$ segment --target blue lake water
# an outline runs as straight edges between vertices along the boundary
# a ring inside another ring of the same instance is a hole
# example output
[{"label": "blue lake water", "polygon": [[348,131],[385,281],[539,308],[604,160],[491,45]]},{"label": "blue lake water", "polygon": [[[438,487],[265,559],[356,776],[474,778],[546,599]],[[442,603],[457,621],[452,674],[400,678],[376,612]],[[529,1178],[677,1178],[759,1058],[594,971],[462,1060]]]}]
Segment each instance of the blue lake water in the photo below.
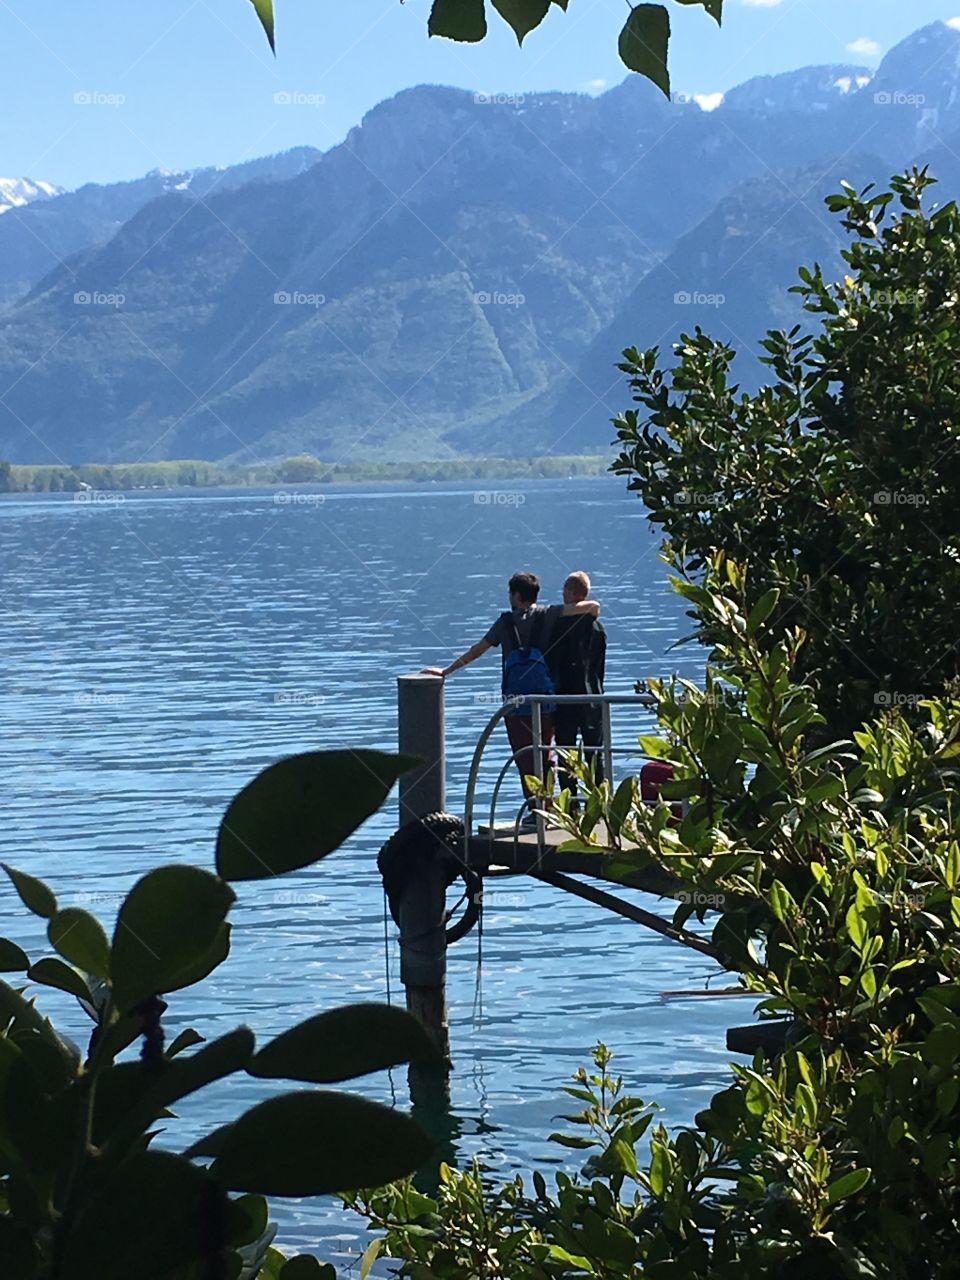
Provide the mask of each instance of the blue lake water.
[{"label": "blue lake water", "polygon": [[[0,857],[50,881],[63,905],[84,904],[111,926],[120,898],[142,873],[164,860],[211,866],[217,822],[233,793],[278,756],[340,745],[396,748],[396,675],[451,658],[481,636],[505,605],[505,580],[520,567],[540,573],[544,600],[557,599],[567,571],[583,567],[592,574],[609,636],[607,692],[632,692],[636,678],[676,671],[700,679],[703,659],[692,646],[666,652],[689,627],[637,500],[614,478],[484,486],[474,484],[123,495],[13,497],[0,500],[0,654],[3,802]],[[726,1026],[749,1019],[750,1001],[663,999],[660,992],[704,986],[710,963],[633,924],[532,881],[511,877],[492,886],[485,913],[481,972],[476,932],[450,950],[448,982],[458,1160],[476,1156],[506,1175],[538,1164],[572,1168],[567,1151],[545,1141],[564,1105],[559,1090],[599,1038],[613,1047],[631,1092],[662,1103],[668,1124],[687,1122],[727,1077]],[[398,824],[393,801],[339,852],[311,870],[275,882],[239,885],[231,958],[205,985],[171,996],[167,1036],[190,1025],[210,1039],[245,1020],[262,1041],[313,1012],[358,999],[401,1000],[393,925],[386,933],[375,853]],[[447,683],[448,809],[460,810],[473,744],[490,714],[500,668],[493,653]],[[274,1204],[282,1243],[309,1247],[341,1263],[364,1246],[363,1226],[330,1200]],[[187,1104],[162,1141],[179,1148],[265,1094],[266,1085],[237,1076]],[[5,884],[0,887],[0,930],[38,957],[49,952],[42,929]],[[85,1045],[90,1025],[72,1000],[43,988],[38,1002]],[[408,1106],[405,1070],[395,1070],[348,1086],[371,1097]],[[630,708],[617,711],[618,740],[629,744],[645,727]]]}]

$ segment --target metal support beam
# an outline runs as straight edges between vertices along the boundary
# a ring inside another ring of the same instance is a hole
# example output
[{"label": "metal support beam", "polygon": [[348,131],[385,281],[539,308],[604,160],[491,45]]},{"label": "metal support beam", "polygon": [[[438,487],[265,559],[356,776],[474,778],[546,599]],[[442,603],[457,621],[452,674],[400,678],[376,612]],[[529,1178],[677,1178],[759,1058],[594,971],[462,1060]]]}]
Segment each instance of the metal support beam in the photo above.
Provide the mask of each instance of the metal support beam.
[{"label": "metal support beam", "polygon": [[709,942],[693,933],[677,927],[654,914],[595,887],[558,872],[546,872],[530,871],[535,878],[616,913],[686,946],[721,963],[718,955]]}]

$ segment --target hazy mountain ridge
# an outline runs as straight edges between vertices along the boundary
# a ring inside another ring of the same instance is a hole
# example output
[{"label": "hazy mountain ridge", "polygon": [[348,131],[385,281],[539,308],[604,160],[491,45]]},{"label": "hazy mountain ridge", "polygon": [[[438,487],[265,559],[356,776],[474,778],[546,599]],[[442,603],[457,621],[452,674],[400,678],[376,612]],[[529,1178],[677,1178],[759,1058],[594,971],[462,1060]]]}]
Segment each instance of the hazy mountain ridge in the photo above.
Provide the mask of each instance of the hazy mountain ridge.
[{"label": "hazy mountain ridge", "polygon": [[[250,182],[281,181],[298,175],[317,160],[322,153],[310,147],[300,147],[279,155],[260,158],[224,168],[205,168],[189,171],[154,170],[140,179],[116,184],[88,184],[70,193],[41,182],[36,186],[50,189],[51,198],[33,199],[10,211],[0,222],[0,304],[13,302],[27,294],[41,279],[77,253],[105,243],[146,204],[173,192],[186,192],[202,198],[217,190],[231,190]],[[0,205],[4,195],[0,185]]]},{"label": "hazy mountain ridge", "polygon": [[[943,161],[947,187],[955,180],[949,138],[960,129],[960,32],[935,23],[890,52],[873,79],[856,67],[812,68],[743,85],[712,112],[666,99],[637,77],[596,98],[564,93],[489,99],[437,86],[408,90],[372,110],[344,142],[281,181],[210,182],[201,201],[178,189],[141,202],[110,238],[55,268],[0,323],[0,385],[11,386],[0,409],[0,456],[37,461],[154,457],[263,458],[304,450],[332,459],[442,457],[448,452],[598,449],[610,438],[609,415],[626,401],[613,368],[622,346],[668,344],[696,322],[749,353],[767,325],[791,323],[794,303],[784,294],[801,262],[838,263],[840,229],[821,204],[841,178],[885,181],[893,170],[928,155]],[[71,197],[63,195],[36,208],[45,212]]]}]

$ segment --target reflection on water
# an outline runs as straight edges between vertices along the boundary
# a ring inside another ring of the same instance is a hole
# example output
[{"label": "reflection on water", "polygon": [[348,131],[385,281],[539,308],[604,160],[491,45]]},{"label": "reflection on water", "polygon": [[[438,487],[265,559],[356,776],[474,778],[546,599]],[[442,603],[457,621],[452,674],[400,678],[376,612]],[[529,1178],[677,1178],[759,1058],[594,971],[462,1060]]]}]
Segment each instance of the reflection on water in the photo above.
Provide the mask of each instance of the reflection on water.
[{"label": "reflection on water", "polygon": [[[545,600],[557,599],[567,571],[585,567],[593,577],[609,635],[608,692],[631,692],[636,678],[675,670],[698,677],[695,650],[666,651],[687,629],[683,603],[671,595],[638,502],[606,479],[526,484],[507,502],[478,500],[472,486],[304,493],[301,501],[259,492],[128,495],[122,502],[100,503],[45,496],[0,500],[2,739],[5,802],[0,857],[50,880],[63,904],[83,904],[109,922],[134,878],[162,860],[211,865],[217,821],[231,796],[263,766],[284,754],[344,744],[395,748],[395,675],[449,659],[480,637],[505,605],[505,580],[520,567],[540,573]],[[506,1173],[538,1163],[568,1167],[570,1153],[544,1140],[562,1107],[559,1088],[600,1038],[615,1048],[631,1091],[661,1101],[672,1124],[688,1119],[725,1077],[724,1028],[750,1010],[743,1002],[662,1000],[659,992],[703,986],[708,962],[618,917],[531,880],[499,881],[489,895],[482,937],[476,931],[450,952],[448,995],[455,1069],[451,1083],[458,1153]],[[397,823],[392,803],[326,863],[277,882],[238,885],[232,957],[205,985],[171,997],[167,1034],[193,1024],[210,1038],[245,1020],[261,1041],[303,1017],[342,1002],[400,996],[395,946],[387,946],[375,853]],[[448,808],[460,808],[473,744],[490,714],[499,666],[491,654],[447,685]],[[333,1202],[278,1204],[282,1241],[322,1242],[322,1254],[357,1248],[360,1230]],[[236,1076],[182,1105],[177,1144],[222,1121],[269,1090],[267,1083]],[[24,912],[11,890],[0,889],[0,930],[38,956],[47,951],[40,920]],[[408,1106],[404,1071],[372,1075],[354,1086],[369,1096]],[[85,1041],[88,1024],[71,999],[44,991],[40,1003]],[[626,707],[615,712],[621,742],[639,731]]]}]

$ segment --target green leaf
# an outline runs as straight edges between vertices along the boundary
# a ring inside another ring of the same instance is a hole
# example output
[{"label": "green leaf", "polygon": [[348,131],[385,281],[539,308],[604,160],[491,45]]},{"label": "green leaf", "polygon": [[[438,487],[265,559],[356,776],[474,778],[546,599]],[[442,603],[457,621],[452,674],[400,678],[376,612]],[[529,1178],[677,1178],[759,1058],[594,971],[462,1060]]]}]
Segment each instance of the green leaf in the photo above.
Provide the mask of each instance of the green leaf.
[{"label": "green leaf", "polygon": [[774,914],[780,921],[785,923],[798,914],[798,907],[796,901],[785,886],[778,880],[774,880],[770,887],[769,894],[771,908]]},{"label": "green leaf", "polygon": [[688,5],[702,5],[708,14],[715,19],[719,26],[722,22],[722,14],[723,0],[677,0],[678,3]]},{"label": "green leaf", "polygon": [[628,68],[646,77],[659,87],[666,96],[670,96],[670,82],[667,63],[670,28],[669,15],[663,5],[641,4],[633,8],[619,37],[619,51],[621,59]]},{"label": "green leaf", "polygon": [[91,992],[84,978],[78,971],[54,957],[40,959],[27,970],[27,977],[32,981],[64,991],[88,1002],[91,1000]]},{"label": "green leaf", "polygon": [[6,1028],[8,1035],[12,1034],[18,1038],[23,1037],[23,1042],[35,1035],[57,1050],[64,1085],[74,1076],[78,1065],[75,1053],[59,1038],[48,1020],[39,1013],[32,1002],[25,1000],[21,993],[0,980],[0,1027]]},{"label": "green leaf", "polygon": [[172,1058],[183,1050],[204,1042],[204,1037],[192,1028],[187,1028],[176,1036],[165,1052],[166,1058]]},{"label": "green leaf", "polygon": [[397,779],[417,763],[415,758],[359,749],[308,753],[284,759],[263,771],[233,799],[221,824],[217,842],[216,863],[218,874],[229,881],[265,879],[307,866],[337,849],[364,821],[380,807]]},{"label": "green leaf", "polygon": [[225,922],[219,928],[212,944],[189,963],[170,977],[166,991],[173,992],[196,984],[204,979],[228,957],[230,950],[231,926],[229,922]]},{"label": "green leaf", "polygon": [[16,944],[5,938],[0,938],[0,972],[25,972],[30,963],[29,958]]},{"label": "green leaf", "polygon": [[345,1006],[317,1015],[284,1032],[257,1053],[248,1068],[250,1075],[272,1078],[285,1078],[319,1084],[335,1083],[406,1062],[438,1062],[440,1057],[419,1022],[407,1013],[386,1005],[370,1003]]},{"label": "green leaf", "polygon": [[337,1091],[301,1091],[270,1098],[240,1116],[223,1135],[220,1152],[212,1168],[220,1182],[231,1189],[269,1195],[301,1197],[342,1192],[384,1184],[414,1172],[431,1154],[434,1144],[411,1118],[374,1102]]},{"label": "green leaf", "polygon": [[954,840],[950,846],[946,866],[945,880],[948,888],[954,890],[960,882],[960,842]]},{"label": "green leaf", "polygon": [[828,1204],[831,1206],[861,1190],[871,1178],[871,1169],[856,1169],[844,1175],[832,1183],[827,1190]]},{"label": "green leaf", "polygon": [[375,1262],[379,1257],[385,1247],[386,1242],[382,1239],[374,1239],[369,1243],[362,1256],[360,1264],[359,1280],[367,1280],[372,1267]]},{"label": "green leaf", "polygon": [[586,1150],[594,1147],[597,1144],[591,1139],[575,1135],[571,1135],[559,1133],[553,1133],[549,1135],[549,1140],[569,1148]]},{"label": "green leaf", "polygon": [[525,36],[542,22],[550,8],[551,0],[492,0],[494,7],[513,29],[521,46]]},{"label": "green leaf", "polygon": [[248,1066],[255,1048],[254,1034],[246,1027],[241,1027],[209,1043],[195,1054],[170,1060],[166,1059],[156,1067],[142,1064],[122,1064],[114,1071],[129,1067],[135,1067],[140,1074],[139,1096],[113,1127],[106,1144],[108,1150],[125,1145],[146,1131],[166,1109],[182,1098]]},{"label": "green leaf", "polygon": [[51,944],[62,957],[85,972],[103,979],[108,978],[110,949],[106,935],[98,920],[87,912],[78,908],[67,908],[56,913],[48,924],[47,935]]},{"label": "green leaf", "polygon": [[256,1276],[256,1280],[279,1280],[282,1269],[288,1259],[276,1248],[270,1247],[267,1251],[265,1260],[260,1271]]},{"label": "green leaf", "polygon": [[667,1186],[669,1175],[669,1161],[666,1150],[662,1143],[654,1142],[651,1146],[651,1160],[648,1177],[651,1190],[656,1197],[662,1197]]},{"label": "green leaf", "polygon": [[597,1169],[608,1175],[622,1173],[635,1178],[638,1171],[636,1152],[632,1145],[625,1137],[621,1136],[611,1141],[597,1161]]},{"label": "green leaf", "polygon": [[194,1143],[183,1153],[185,1157],[192,1159],[200,1157],[216,1158],[224,1147],[228,1135],[233,1126],[231,1122],[221,1126]]},{"label": "green leaf", "polygon": [[867,935],[866,925],[861,912],[860,904],[855,901],[846,912],[846,925],[848,933],[857,948],[861,951]]},{"label": "green leaf", "polygon": [[591,1274],[596,1274],[593,1265],[589,1259],[581,1255],[574,1254],[558,1245],[549,1245],[548,1256],[555,1260]]},{"label": "green leaf", "polygon": [[332,1275],[335,1279],[335,1273],[329,1264],[322,1264],[314,1257],[310,1255],[300,1255],[287,1261],[281,1270],[279,1280],[325,1280]]},{"label": "green leaf", "polygon": [[113,939],[110,964],[115,1002],[122,1013],[130,1010],[147,997],[185,985],[182,975],[215,945],[227,913],[236,896],[227,884],[210,873],[184,864],[156,868],[136,883],[120,909]]},{"label": "green leaf", "polygon": [[960,1029],[952,1023],[943,1022],[933,1028],[921,1048],[921,1055],[926,1062],[930,1062],[945,1070],[951,1069],[960,1057]]},{"label": "green leaf", "polygon": [[273,0],[251,0],[269,41],[271,49],[275,52],[275,36]]},{"label": "green leaf", "polygon": [[953,1115],[960,1093],[960,1077],[953,1076],[937,1085],[936,1098],[937,1109],[940,1115],[946,1117]]},{"label": "green leaf", "polygon": [[[752,633],[756,632],[766,621],[778,602],[780,595],[780,588],[772,588],[761,596],[751,609],[748,618],[748,630]],[[692,3],[696,0],[680,0],[681,3]]]},{"label": "green leaf", "polygon": [[225,1235],[228,1243],[233,1248],[243,1248],[256,1243],[262,1239],[268,1228],[269,1210],[266,1200],[262,1197],[254,1195],[244,1195],[230,1201]]},{"label": "green leaf", "polygon": [[739,757],[743,747],[742,741],[732,729],[724,728],[721,732],[712,734],[703,744],[701,752],[704,763],[711,778],[718,783],[723,783]]},{"label": "green leaf", "polygon": [[484,0],[434,0],[428,23],[428,35],[433,36],[441,36],[464,42],[480,42],[487,34]]},{"label": "green leaf", "polygon": [[805,795],[807,802],[811,804],[816,804],[836,798],[844,792],[845,788],[844,778],[834,774],[823,774],[807,788]]},{"label": "green leaf", "polygon": [[135,1154],[107,1176],[97,1195],[85,1199],[85,1207],[75,1218],[65,1239],[60,1274],[79,1280],[163,1280],[209,1255],[211,1233],[229,1206],[225,1196],[208,1174],[180,1156],[152,1149]]},{"label": "green leaf", "polygon": [[44,918],[51,918],[57,912],[57,902],[55,896],[45,883],[3,862],[2,866],[11,880],[24,904],[35,914]]},{"label": "green leaf", "polygon": [[50,1147],[49,1103],[45,1100],[38,1081],[25,1054],[11,1037],[3,1035],[0,1039],[0,1164],[5,1174],[19,1165],[40,1172],[52,1155]]}]

